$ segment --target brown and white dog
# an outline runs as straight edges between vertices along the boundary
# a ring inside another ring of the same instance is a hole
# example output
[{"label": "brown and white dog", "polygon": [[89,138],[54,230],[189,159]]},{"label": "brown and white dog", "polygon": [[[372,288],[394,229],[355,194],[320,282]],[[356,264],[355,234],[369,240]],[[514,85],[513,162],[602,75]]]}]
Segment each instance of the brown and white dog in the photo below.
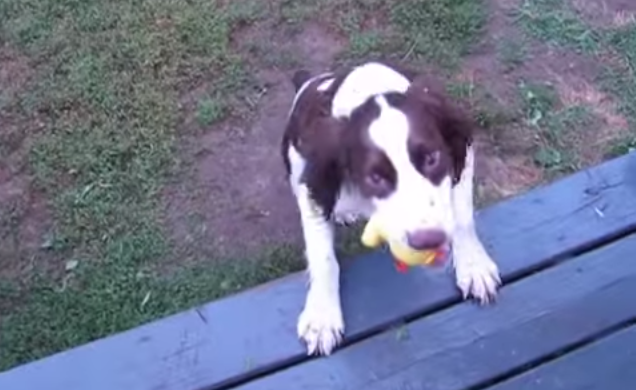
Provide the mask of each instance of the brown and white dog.
[{"label": "brown and white dog", "polygon": [[473,193],[474,153],[472,141],[472,122],[458,108],[446,100],[441,88],[427,77],[414,75],[382,63],[370,62],[341,73],[328,73],[312,76],[306,71],[295,72],[293,82],[296,90],[282,144],[282,153],[292,189],[300,211],[310,282],[304,309],[298,320],[298,335],[306,343],[309,354],[330,354],[342,339],[344,327],[339,288],[339,268],[334,249],[334,222],[345,223],[378,214],[388,223],[388,234],[419,249],[450,248],[458,287],[466,297],[471,296],[484,303],[494,297],[500,282],[498,267],[487,253],[476,233],[473,216]]}]

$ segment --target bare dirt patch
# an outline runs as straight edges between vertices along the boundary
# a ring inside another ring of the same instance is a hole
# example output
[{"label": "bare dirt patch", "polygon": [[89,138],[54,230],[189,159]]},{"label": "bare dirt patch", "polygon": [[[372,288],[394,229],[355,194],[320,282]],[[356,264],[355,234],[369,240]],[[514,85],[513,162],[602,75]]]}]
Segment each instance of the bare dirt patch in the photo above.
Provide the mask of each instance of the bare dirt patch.
[{"label": "bare dirt patch", "polygon": [[576,10],[582,13],[586,19],[597,25],[604,26],[612,26],[619,27],[636,22],[636,3],[630,0],[606,0],[600,1],[578,0],[573,0],[572,3]]},{"label": "bare dirt patch", "polygon": [[169,191],[169,221],[175,228],[175,236],[182,250],[194,258],[223,256],[249,253],[264,246],[297,243],[302,236],[299,227],[299,217],[285,177],[280,152],[280,144],[283,128],[293,95],[289,64],[275,61],[276,53],[290,53],[303,62],[294,65],[303,66],[314,72],[327,70],[342,47],[339,39],[317,24],[308,23],[301,32],[281,37],[283,33],[254,30],[242,31],[240,41],[261,43],[267,52],[259,53],[273,59],[255,75],[262,90],[256,112],[249,120],[230,120],[205,131],[191,142],[188,152],[194,156],[190,178],[180,184],[189,193],[173,188]]},{"label": "bare dirt patch", "polygon": [[32,179],[26,165],[28,149],[33,134],[41,128],[42,124],[35,120],[26,121],[14,111],[20,109],[14,104],[32,76],[27,59],[8,45],[0,46],[0,279],[18,281],[28,275],[35,269],[50,268],[52,259],[46,253],[46,235],[51,227],[51,218],[44,199],[32,186]]}]

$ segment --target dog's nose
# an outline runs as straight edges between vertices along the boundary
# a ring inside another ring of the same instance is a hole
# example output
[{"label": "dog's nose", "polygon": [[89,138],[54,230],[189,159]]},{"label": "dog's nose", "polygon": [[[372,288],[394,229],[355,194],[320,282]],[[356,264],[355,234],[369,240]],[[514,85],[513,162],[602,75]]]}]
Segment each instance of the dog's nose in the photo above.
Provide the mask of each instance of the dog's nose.
[{"label": "dog's nose", "polygon": [[444,244],[447,239],[446,234],[442,230],[434,229],[427,229],[425,230],[418,230],[407,234],[407,241],[410,247],[416,250],[430,250],[438,248]]}]

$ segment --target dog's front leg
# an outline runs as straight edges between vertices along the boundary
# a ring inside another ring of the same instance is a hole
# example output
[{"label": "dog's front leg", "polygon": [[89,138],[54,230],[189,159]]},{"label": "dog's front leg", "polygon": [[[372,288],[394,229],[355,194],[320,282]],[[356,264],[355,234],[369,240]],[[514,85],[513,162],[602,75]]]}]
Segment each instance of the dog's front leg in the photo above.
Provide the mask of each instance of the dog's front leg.
[{"label": "dog's front leg", "polygon": [[453,238],[453,259],[457,285],[465,297],[472,296],[482,303],[486,303],[496,296],[497,289],[501,282],[498,267],[488,254],[477,234],[474,221],[473,191],[474,169],[474,151],[471,146],[467,152],[465,166],[458,183],[453,190],[453,205],[456,222],[456,227]]},{"label": "dog's front leg", "polygon": [[325,217],[319,206],[314,203],[310,196],[308,188],[302,184],[297,184],[295,193],[300,211],[306,251],[309,286],[304,309],[298,320],[298,335],[306,343],[308,354],[317,354],[329,355],[342,339],[344,328],[339,289],[339,268],[334,249],[334,230],[333,223]]}]

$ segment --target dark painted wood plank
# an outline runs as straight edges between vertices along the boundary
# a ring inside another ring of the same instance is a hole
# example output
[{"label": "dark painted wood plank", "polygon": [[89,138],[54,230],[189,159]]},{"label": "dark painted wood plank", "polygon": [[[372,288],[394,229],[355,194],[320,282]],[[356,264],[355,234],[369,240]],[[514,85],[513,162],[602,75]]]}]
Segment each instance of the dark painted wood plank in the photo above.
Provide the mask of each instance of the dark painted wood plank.
[{"label": "dark painted wood plank", "polygon": [[354,344],[327,359],[317,359],[279,372],[241,386],[236,390],[389,390],[404,389],[459,390],[469,388],[511,371],[617,325],[636,318],[636,265],[632,255],[636,250],[636,234],[630,237],[506,286],[498,305],[491,310],[481,310],[474,305],[464,303],[418,320],[401,329],[396,329]]},{"label": "dark painted wood plank", "polygon": [[[190,390],[205,388],[218,388],[284,363],[304,358],[304,348],[296,339],[295,324],[303,303],[306,286],[304,275],[296,274],[273,283],[106,338],[0,374],[0,383],[11,383],[10,388],[37,388],[43,386],[52,390],[92,389],[97,390],[127,389],[132,390],[159,389]],[[555,257],[573,252],[590,243],[635,228],[636,221],[636,155],[628,155],[567,178],[554,185],[536,190],[478,213],[478,227],[488,248],[500,265],[505,278],[537,267]],[[343,302],[347,324],[347,339],[355,338],[402,318],[429,310],[459,298],[450,276],[442,272],[417,271],[398,275],[385,254],[377,252],[345,264],[342,275]],[[82,372],[86,375],[64,375],[69,372]]]},{"label": "dark painted wood plank", "polygon": [[496,386],[488,388],[489,390],[636,390],[636,326],[631,326],[573,352],[563,356],[554,361],[536,368]]}]

